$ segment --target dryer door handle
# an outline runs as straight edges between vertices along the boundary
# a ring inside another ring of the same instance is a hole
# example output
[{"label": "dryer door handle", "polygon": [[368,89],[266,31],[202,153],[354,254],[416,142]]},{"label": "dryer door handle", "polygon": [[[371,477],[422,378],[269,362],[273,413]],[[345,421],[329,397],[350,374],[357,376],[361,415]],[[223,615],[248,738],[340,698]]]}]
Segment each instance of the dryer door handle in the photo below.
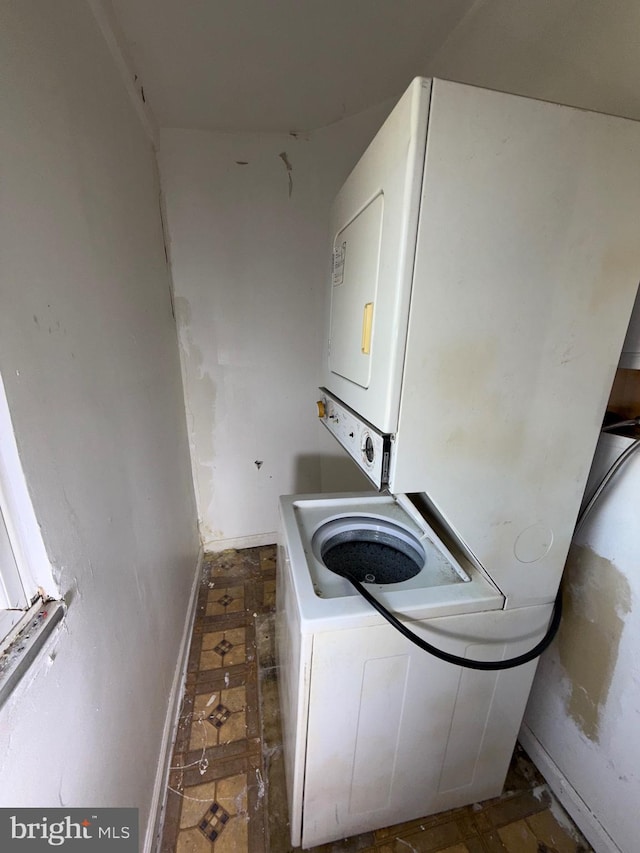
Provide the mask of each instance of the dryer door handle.
[{"label": "dryer door handle", "polygon": [[371,343],[374,302],[368,302],[364,305],[362,326],[361,349],[362,354],[369,355],[371,350]]}]

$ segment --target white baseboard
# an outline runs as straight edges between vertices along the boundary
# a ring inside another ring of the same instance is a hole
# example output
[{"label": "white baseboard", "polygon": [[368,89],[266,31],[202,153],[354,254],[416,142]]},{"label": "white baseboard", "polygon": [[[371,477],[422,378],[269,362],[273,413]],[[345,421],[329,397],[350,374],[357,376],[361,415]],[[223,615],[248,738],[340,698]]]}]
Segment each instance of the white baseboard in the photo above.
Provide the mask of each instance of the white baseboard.
[{"label": "white baseboard", "polygon": [[159,757],[151,803],[150,815],[143,846],[143,853],[151,853],[158,848],[163,826],[167,787],[172,749],[177,731],[187,668],[189,651],[196,611],[196,607],[202,572],[203,552],[201,547],[198,558],[196,571],[191,590],[189,605],[178,658],[171,689],[169,702],[163,731],[161,752]]},{"label": "white baseboard", "polygon": [[621,849],[611,838],[597,818],[564,775],[546,750],[527,725],[523,724],[520,730],[518,739],[522,746],[544,777],[554,795],[593,848],[598,853],[622,853]]},{"label": "white baseboard", "polygon": [[267,532],[269,533],[250,535],[241,537],[209,541],[204,543],[204,550],[208,552],[220,552],[225,550],[234,549],[248,548],[274,544],[277,540],[277,536],[276,532]]}]

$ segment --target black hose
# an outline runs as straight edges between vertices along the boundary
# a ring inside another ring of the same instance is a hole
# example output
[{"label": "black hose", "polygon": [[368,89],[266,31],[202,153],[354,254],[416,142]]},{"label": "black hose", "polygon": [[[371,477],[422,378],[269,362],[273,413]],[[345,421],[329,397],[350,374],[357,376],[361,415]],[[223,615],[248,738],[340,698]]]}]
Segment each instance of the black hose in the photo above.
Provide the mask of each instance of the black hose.
[{"label": "black hose", "polygon": [[370,603],[388,622],[409,640],[423,650],[448,663],[476,670],[492,671],[513,668],[528,663],[540,655],[550,645],[556,634],[560,624],[562,613],[562,592],[559,588],[553,607],[552,617],[546,634],[538,644],[527,652],[512,658],[500,661],[482,661],[466,658],[443,651],[419,637],[411,631],[392,613],[373,596],[359,581],[345,573],[344,575],[366,601]]},{"label": "black hose", "polygon": [[[540,642],[528,652],[507,660],[487,662],[464,658],[441,650],[414,634],[392,613],[383,605],[357,580],[346,573],[340,573],[347,578],[363,598],[367,601],[396,629],[419,648],[448,663],[476,670],[493,671],[513,668],[529,662],[542,654],[551,643],[556,635],[560,624],[562,613],[562,590],[559,588],[554,602],[552,616],[547,632]],[[574,533],[577,531],[609,481],[621,466],[636,450],[640,449],[640,439],[636,439],[615,461],[600,482],[593,495],[578,517]],[[613,424],[602,431],[606,431],[625,425],[640,425],[640,416],[631,420]]]}]

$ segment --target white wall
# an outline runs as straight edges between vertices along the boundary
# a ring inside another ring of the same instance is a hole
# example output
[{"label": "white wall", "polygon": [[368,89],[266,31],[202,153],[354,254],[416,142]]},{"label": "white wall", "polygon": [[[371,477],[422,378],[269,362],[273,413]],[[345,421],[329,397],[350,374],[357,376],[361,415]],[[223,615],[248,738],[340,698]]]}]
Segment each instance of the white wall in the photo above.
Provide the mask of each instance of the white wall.
[{"label": "white wall", "polygon": [[171,129],[161,131],[161,173],[166,202],[189,431],[202,537],[207,548],[235,547],[275,541],[278,495],[367,485],[333,441],[320,435],[315,404],[319,376],[324,288],[329,261],[328,212],[334,194],[392,107],[388,103],[298,139],[290,134],[231,134]]},{"label": "white wall", "polygon": [[[525,745],[532,750],[560,798],[599,851],[620,850],[631,853],[637,849],[637,805],[639,796],[637,719],[640,712],[640,693],[637,649],[640,639],[637,568],[640,480],[637,459],[634,474],[613,487],[612,496],[582,534],[570,557],[565,584],[566,613],[559,639],[541,661],[525,720]],[[636,84],[638,63],[637,35],[640,24],[640,5],[634,0],[622,0],[614,4],[596,0],[557,0],[553,3],[513,3],[509,0],[477,3],[429,66],[430,73],[480,85],[640,119],[640,98]]]},{"label": "white wall", "polygon": [[196,568],[198,544],[178,354],[158,208],[159,191],[153,154],[87,3],[76,0],[23,0],[3,4],[0,19],[3,61],[0,136],[3,164],[0,234],[0,361],[26,478],[53,570],[69,608],[57,641],[0,712],[0,806],[138,806],[143,836],[148,821],[167,710]]}]

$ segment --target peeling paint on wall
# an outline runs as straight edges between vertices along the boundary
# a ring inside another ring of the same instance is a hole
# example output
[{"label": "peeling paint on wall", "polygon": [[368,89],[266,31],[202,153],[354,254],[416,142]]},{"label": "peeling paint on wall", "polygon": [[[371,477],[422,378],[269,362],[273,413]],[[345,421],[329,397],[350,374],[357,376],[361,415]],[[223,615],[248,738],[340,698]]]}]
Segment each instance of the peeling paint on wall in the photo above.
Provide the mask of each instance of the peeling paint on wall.
[{"label": "peeling paint on wall", "polygon": [[564,615],[558,637],[560,658],[570,682],[570,687],[565,699],[567,713],[586,736],[594,742],[599,742],[600,716],[607,699],[617,659],[621,634],[624,626],[624,618],[631,608],[631,593],[628,581],[612,562],[601,556],[588,547],[572,545],[565,570]]}]

